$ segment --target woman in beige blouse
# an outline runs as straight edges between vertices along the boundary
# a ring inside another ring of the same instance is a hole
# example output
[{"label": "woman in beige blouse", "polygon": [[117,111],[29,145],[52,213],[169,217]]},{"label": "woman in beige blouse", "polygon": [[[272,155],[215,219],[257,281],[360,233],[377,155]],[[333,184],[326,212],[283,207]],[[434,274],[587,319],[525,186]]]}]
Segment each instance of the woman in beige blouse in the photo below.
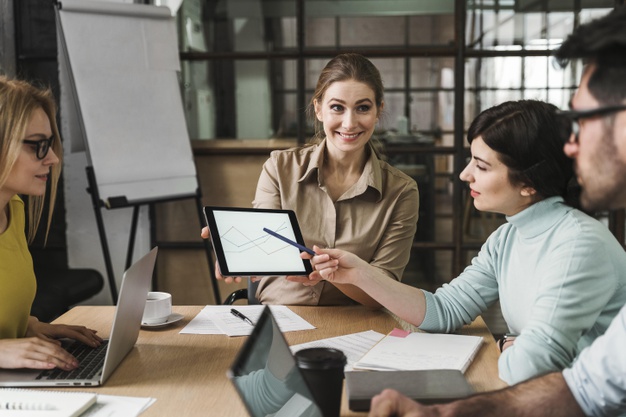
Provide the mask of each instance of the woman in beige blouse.
[{"label": "woman in beige blouse", "polygon": [[[253,204],[254,208],[290,209],[296,212],[306,245],[328,248],[340,248],[355,253],[392,279],[399,280],[409,259],[418,217],[419,198],[416,181],[381,159],[370,141],[384,106],[382,81],[378,70],[369,60],[358,54],[346,53],[331,59],[321,73],[309,109],[316,125],[316,135],[310,145],[279,151],[274,151],[264,165],[259,179]],[[358,303],[373,307],[381,305],[356,286],[331,283],[327,281],[312,282],[306,277],[256,277],[260,281],[256,295],[262,304],[307,305],[342,305]],[[239,282],[241,278],[225,277],[225,282]],[[208,229],[202,231],[203,237],[208,237]],[[217,278],[222,278],[217,269]]]}]

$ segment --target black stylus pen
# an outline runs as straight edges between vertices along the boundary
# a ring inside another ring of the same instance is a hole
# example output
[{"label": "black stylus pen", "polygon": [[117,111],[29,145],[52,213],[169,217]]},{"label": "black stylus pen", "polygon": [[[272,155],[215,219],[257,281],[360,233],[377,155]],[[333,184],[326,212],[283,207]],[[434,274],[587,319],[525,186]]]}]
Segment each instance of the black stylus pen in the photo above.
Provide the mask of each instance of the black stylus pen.
[{"label": "black stylus pen", "polygon": [[317,255],[316,254],[313,250],[308,248],[293,241],[267,228],[263,228],[263,231],[293,246],[298,248],[301,251],[303,251],[313,256]]},{"label": "black stylus pen", "polygon": [[254,326],[254,323],[245,315],[239,311],[235,309],[232,309],[230,310],[231,314],[232,314],[237,317],[251,325]]}]

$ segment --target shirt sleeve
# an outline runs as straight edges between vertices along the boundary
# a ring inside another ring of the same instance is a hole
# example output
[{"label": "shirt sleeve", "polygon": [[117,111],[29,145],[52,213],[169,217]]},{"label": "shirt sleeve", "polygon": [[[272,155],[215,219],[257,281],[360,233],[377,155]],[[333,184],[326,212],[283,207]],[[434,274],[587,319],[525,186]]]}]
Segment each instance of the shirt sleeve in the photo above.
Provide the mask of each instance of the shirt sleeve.
[{"label": "shirt sleeve", "polygon": [[371,259],[370,264],[396,280],[401,280],[403,272],[409,260],[413,242],[417,227],[417,223],[419,215],[419,196],[417,186],[414,180],[406,183],[404,189],[393,207],[393,213],[387,226]]},{"label": "shirt sleeve", "polygon": [[497,245],[499,241],[499,231],[495,231],[487,240],[476,257],[473,258],[471,264],[456,278],[449,283],[441,286],[434,294],[424,290],[426,301],[426,314],[422,323],[419,328],[426,331],[447,333],[455,331],[465,324],[469,324],[499,298],[496,274]]},{"label": "shirt sleeve", "polygon": [[593,344],[582,352],[574,363],[571,368],[564,370],[563,375],[568,386],[582,410],[589,416],[612,416],[626,413],[626,355],[624,351],[626,344],[626,305],[615,318],[604,335],[595,340]]},{"label": "shirt sleeve", "polygon": [[277,169],[274,158],[270,157],[264,164],[256,188],[255,197],[252,203],[254,208],[275,209],[281,209],[281,196],[278,178],[279,178]]},{"label": "shirt sleeve", "polygon": [[581,337],[593,329],[602,311],[616,291],[617,280],[615,267],[610,258],[610,251],[599,237],[590,233],[578,233],[576,237],[552,243],[554,248],[544,255],[540,265],[531,273],[544,274],[538,289],[525,326],[515,340],[514,345],[504,351],[500,357],[498,363],[500,378],[510,384],[514,384],[547,372],[561,370],[570,365],[580,350]]}]

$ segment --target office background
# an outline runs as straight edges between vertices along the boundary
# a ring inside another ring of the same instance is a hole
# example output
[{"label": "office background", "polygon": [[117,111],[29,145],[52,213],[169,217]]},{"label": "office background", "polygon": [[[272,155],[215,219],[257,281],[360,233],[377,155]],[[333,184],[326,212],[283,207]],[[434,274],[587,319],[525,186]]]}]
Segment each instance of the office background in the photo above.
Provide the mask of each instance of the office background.
[{"label": "office background", "polygon": [[[182,70],[180,80],[188,127],[205,204],[250,206],[259,171],[270,150],[306,142],[313,132],[304,112],[324,63],[341,51],[356,51],[368,56],[380,70],[385,84],[385,114],[376,133],[390,161],[415,178],[420,188],[421,204],[417,235],[404,282],[432,290],[459,274],[487,237],[504,220],[502,216],[476,212],[458,176],[469,154],[464,136],[469,123],[482,110],[505,100],[542,99],[565,109],[583,68],[574,64],[566,70],[556,69],[549,55],[574,27],[606,12],[623,0],[276,0],[184,0],[176,14]],[[92,267],[105,273],[93,212],[86,189],[84,152],[70,152],[67,139],[72,137],[73,120],[63,117],[67,81],[59,70],[53,4],[48,0],[0,0],[0,72],[50,84],[61,102],[61,124],[67,151],[63,178],[64,184],[47,247],[39,238],[32,248],[35,261],[45,267]],[[173,293],[175,304],[204,304],[213,302],[208,264],[199,237],[199,226],[193,203],[180,201],[141,209],[136,254],[146,253],[152,241],[161,245],[157,275],[159,288]],[[121,279],[131,216],[130,209],[104,210],[117,280]],[[624,211],[597,214],[624,244]],[[495,334],[503,332],[497,311],[486,319]],[[110,302],[107,286],[88,303],[105,304]],[[221,286],[222,298],[234,288]]]}]

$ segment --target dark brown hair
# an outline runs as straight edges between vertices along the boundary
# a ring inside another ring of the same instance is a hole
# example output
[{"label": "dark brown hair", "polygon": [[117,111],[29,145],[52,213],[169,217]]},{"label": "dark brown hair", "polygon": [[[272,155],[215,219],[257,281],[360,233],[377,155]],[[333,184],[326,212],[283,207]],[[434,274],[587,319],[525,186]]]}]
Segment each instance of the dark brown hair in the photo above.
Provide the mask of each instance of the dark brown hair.
[{"label": "dark brown hair", "polygon": [[580,58],[587,62],[595,65],[595,69],[588,82],[588,89],[597,101],[603,105],[623,104],[626,99],[626,6],[616,6],[614,10],[602,17],[580,26],[566,39],[554,55],[558,63],[563,67],[567,65],[570,60]]},{"label": "dark brown hair", "polygon": [[499,160],[509,168],[509,180],[512,184],[532,187],[542,199],[554,196],[561,196],[570,205],[578,207],[578,187],[575,180],[573,164],[563,151],[564,136],[566,132],[567,120],[558,114],[556,106],[541,101],[531,100],[508,101],[483,111],[473,121],[468,130],[468,139],[470,143],[480,136],[486,145],[498,153]]}]

